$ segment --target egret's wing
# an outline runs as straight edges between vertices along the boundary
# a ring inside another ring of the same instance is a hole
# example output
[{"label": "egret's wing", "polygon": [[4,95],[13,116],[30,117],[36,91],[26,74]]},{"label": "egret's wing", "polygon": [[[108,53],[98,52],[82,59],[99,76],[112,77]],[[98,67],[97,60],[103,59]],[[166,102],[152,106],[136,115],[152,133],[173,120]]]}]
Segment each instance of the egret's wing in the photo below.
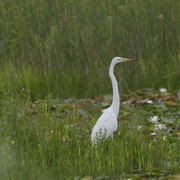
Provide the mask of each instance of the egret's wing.
[{"label": "egret's wing", "polygon": [[99,118],[96,124],[93,129],[91,136],[92,141],[93,141],[97,138],[95,137],[102,138],[102,136],[106,134],[106,139],[112,135],[115,130],[116,132],[117,128],[117,119],[116,115],[112,110],[108,108],[104,112]]}]

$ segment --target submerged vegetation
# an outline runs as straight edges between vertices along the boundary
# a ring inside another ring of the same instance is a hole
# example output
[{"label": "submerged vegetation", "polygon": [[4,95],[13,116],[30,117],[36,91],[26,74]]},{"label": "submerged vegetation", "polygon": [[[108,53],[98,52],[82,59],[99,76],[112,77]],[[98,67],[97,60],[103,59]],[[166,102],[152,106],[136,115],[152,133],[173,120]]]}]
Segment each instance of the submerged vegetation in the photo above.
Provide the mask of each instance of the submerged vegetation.
[{"label": "submerged vegetation", "polygon": [[73,1],[69,0],[61,0],[43,1],[45,0],[31,1],[18,0],[10,2],[3,0],[0,3],[1,10],[0,15],[0,80],[4,79],[10,74],[17,74],[21,81],[20,85],[23,89],[27,82],[31,89],[30,94],[33,99],[44,98],[51,93],[53,98],[59,97],[67,98],[71,95],[78,97],[89,97],[93,98],[98,94],[108,94],[111,90],[108,74],[109,65],[113,57],[118,56],[131,58],[135,60],[133,63],[123,64],[116,71],[116,75],[121,92],[127,92],[127,87],[131,91],[148,87],[159,89],[159,87],[164,87],[175,90],[179,88],[180,64],[179,60],[180,54],[179,49],[180,20],[180,1],[174,0],[175,1],[165,0],[161,1],[153,0],[142,1],[128,0],[102,0],[98,1],[94,0]]},{"label": "submerged vegetation", "polygon": [[44,100],[31,101],[28,89],[20,89],[16,87],[18,77],[13,76],[8,78],[6,82],[1,82],[1,87],[0,98],[1,104],[0,108],[1,120],[0,130],[1,134],[0,143],[0,176],[6,179],[24,179],[28,176],[29,179],[80,179],[84,177],[88,177],[92,179],[113,179],[117,178],[130,179],[136,179],[156,177],[168,177],[173,174],[180,174],[180,129],[179,112],[180,108],[179,92],[171,91],[164,91],[160,92],[147,89],[137,91],[130,95],[121,94],[121,102],[120,113],[118,119],[118,130],[114,134],[114,140],[109,139],[104,142],[100,142],[96,148],[92,146],[91,138],[90,134],[95,123],[104,108],[107,108],[111,103],[111,96],[98,96],[94,99],[77,99],[73,97],[69,99],[54,99],[48,98]]}]

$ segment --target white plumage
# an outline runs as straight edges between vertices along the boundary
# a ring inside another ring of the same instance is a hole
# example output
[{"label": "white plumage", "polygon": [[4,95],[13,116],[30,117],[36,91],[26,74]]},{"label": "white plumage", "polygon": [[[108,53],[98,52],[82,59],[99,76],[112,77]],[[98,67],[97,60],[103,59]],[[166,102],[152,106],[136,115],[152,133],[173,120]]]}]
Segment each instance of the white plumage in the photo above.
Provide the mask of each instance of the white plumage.
[{"label": "white plumage", "polygon": [[111,136],[112,136],[112,132],[116,131],[117,129],[117,117],[115,113],[110,109],[112,108],[107,108],[109,109],[106,109],[102,115],[101,115],[96,123],[96,124],[93,129],[91,136],[91,139],[95,145],[97,140],[102,138],[105,134],[105,139],[106,139]]},{"label": "white plumage", "polygon": [[117,81],[115,77],[113,72],[114,70],[114,66],[118,63],[126,61],[131,61],[131,59],[123,58],[119,57],[115,57],[112,61],[110,65],[109,71],[109,75],[111,79],[113,90],[113,100],[111,106],[103,112],[103,113],[99,118],[96,123],[92,131],[91,138],[93,144],[96,144],[98,140],[104,138],[106,139],[110,137],[110,136],[113,137],[113,132],[117,130],[117,119],[119,111],[119,106],[120,102]]}]

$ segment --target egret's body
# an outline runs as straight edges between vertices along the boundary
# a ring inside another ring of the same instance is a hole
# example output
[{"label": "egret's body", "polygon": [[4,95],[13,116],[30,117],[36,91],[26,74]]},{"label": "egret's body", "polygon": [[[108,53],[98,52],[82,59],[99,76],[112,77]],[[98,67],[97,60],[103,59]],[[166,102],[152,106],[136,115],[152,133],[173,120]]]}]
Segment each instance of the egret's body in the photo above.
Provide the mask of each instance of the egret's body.
[{"label": "egret's body", "polygon": [[109,137],[113,137],[113,132],[117,130],[117,119],[119,111],[120,100],[118,88],[117,81],[115,77],[113,72],[114,70],[114,66],[118,63],[126,61],[130,61],[130,59],[118,57],[115,57],[112,61],[110,65],[109,71],[109,75],[111,79],[113,90],[113,100],[111,106],[104,111],[97,121],[92,131],[91,138],[93,144],[96,144],[98,139],[102,139],[103,138],[107,139]]}]

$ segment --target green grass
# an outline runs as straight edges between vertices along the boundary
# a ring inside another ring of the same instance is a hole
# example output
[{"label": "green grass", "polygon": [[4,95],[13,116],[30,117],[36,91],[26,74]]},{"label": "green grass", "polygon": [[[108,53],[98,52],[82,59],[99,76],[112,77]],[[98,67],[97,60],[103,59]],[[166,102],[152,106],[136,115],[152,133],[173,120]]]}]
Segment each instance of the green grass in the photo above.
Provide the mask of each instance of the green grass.
[{"label": "green grass", "polygon": [[[180,60],[179,44],[180,24],[180,1],[158,0],[135,1],[129,0],[97,0],[70,1],[64,0],[46,1],[42,0],[34,1],[25,1],[21,0],[11,1],[1,0],[0,5],[0,133],[0,177],[7,179],[61,179],[80,179],[88,176],[97,179],[129,178],[133,179],[167,177],[180,173],[179,108],[179,90]],[[114,134],[114,140],[108,140],[99,144],[97,148],[92,148],[90,136],[93,127],[103,108],[107,108],[111,101],[111,97],[106,95],[105,99],[97,94],[107,94],[112,93],[111,83],[108,74],[108,70],[111,60],[114,56],[121,56],[135,59],[130,63],[122,63],[115,68],[115,74],[117,78],[120,92],[128,92],[127,88],[131,91],[131,95],[121,95],[121,102],[129,100],[129,103],[121,104],[118,120],[118,130]],[[154,130],[154,125],[147,120],[152,116],[158,116],[160,123],[165,124],[167,129],[156,130],[156,136],[150,135]],[[168,93],[161,93],[157,90],[162,87],[169,88]],[[147,89],[139,91],[134,90],[150,87],[156,90]],[[153,104],[148,104],[145,99],[153,100]],[[166,136],[166,140],[162,140]]]},{"label": "green grass", "polygon": [[180,32],[179,15],[180,2],[176,0],[172,1],[166,0],[162,1],[150,0],[145,1],[117,0],[110,1],[106,0],[102,1],[88,0],[78,2],[62,0],[47,1],[39,0],[39,2],[18,0],[10,2],[3,0],[0,3],[1,10],[0,13],[0,48],[0,76],[3,81],[9,74],[18,75],[21,80],[21,89],[28,84],[31,89],[30,93],[33,99],[44,98],[51,93],[52,97],[68,98],[71,95],[78,97],[94,97],[98,94],[106,94],[111,92],[111,87],[108,75],[108,70],[111,59],[116,56],[128,57],[136,60],[131,63],[121,64],[116,73],[121,92],[128,92],[122,78],[124,78],[130,90],[132,91],[146,87],[152,87],[156,89],[163,87],[174,89],[179,89],[179,54],[179,36]]},{"label": "green grass", "polygon": [[[28,90],[23,91],[18,85],[17,77],[9,77],[6,82],[1,82],[0,100],[1,104],[0,109],[1,118],[0,129],[1,138],[0,139],[0,176],[6,179],[37,179],[80,179],[87,176],[103,179],[128,178],[134,179],[155,177],[172,175],[180,172],[179,152],[180,146],[178,126],[180,126],[179,117],[179,100],[172,94],[178,94],[174,92],[161,93],[147,89],[133,93],[133,95],[121,95],[122,102],[128,101],[132,103],[121,104],[118,120],[118,130],[114,134],[114,140],[109,139],[103,143],[102,141],[98,146],[93,148],[90,136],[93,126],[100,115],[102,108],[106,108],[111,102],[111,96],[97,97],[96,100],[80,99],[73,98],[64,100],[47,98],[46,100],[31,101]],[[155,136],[150,135],[154,130],[154,125],[148,121],[151,116],[159,116],[161,123],[166,125],[167,129],[157,130]],[[154,101],[152,105],[143,100],[148,98]],[[165,135],[167,140],[162,140]],[[138,126],[143,126],[139,130]]]}]

